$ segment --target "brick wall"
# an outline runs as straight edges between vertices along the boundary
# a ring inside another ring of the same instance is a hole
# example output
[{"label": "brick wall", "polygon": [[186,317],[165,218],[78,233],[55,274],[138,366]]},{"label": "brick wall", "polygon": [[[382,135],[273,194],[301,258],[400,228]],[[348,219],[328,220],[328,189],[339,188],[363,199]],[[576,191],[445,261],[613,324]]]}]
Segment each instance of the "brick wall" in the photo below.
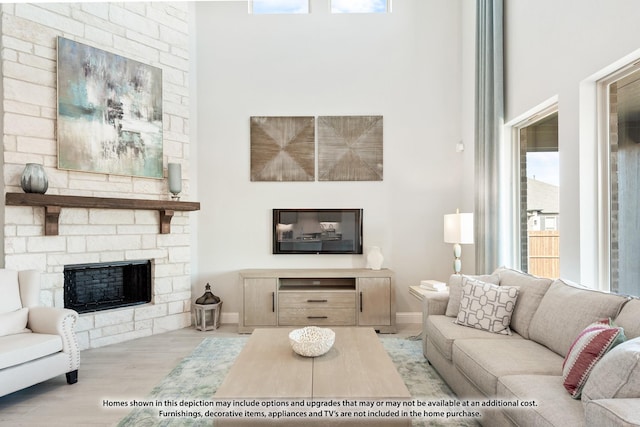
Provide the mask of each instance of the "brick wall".
[{"label": "brick wall", "polygon": [[[43,163],[49,180],[48,194],[159,199],[168,199],[167,180],[141,178],[69,171],[57,169],[56,118],[57,112],[56,77],[56,38],[61,36],[163,69],[163,105],[164,171],[168,162],[182,163],[183,197],[189,199],[189,176],[188,15],[186,3],[126,2],[122,3],[76,3],[2,4],[1,48],[3,101],[2,116],[4,161],[3,166],[5,192],[20,192],[19,179],[26,162]],[[41,298],[43,305],[63,307],[63,265],[69,264],[140,259],[151,259],[153,263],[154,289],[152,303],[135,308],[116,309],[82,316],[78,328],[78,338],[83,348],[96,347],[188,326],[191,322],[190,247],[189,213],[175,212],[170,234],[158,234],[159,220],[157,211],[129,210],[63,209],[60,218],[60,235],[43,236],[44,208],[6,206],[4,210],[4,264],[7,269],[38,269],[43,273]]]}]

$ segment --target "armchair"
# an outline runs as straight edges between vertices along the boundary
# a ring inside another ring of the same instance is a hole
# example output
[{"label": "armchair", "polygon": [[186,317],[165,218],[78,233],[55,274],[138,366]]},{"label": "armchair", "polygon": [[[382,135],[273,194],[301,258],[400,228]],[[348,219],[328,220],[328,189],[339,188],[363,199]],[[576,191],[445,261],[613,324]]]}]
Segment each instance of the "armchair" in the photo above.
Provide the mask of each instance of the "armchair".
[{"label": "armchair", "polygon": [[80,352],[75,333],[75,328],[78,318],[77,312],[67,309],[39,306],[40,292],[40,273],[33,270],[17,271],[0,268],[0,397],[65,373],[68,384],[77,383],[80,360]]}]

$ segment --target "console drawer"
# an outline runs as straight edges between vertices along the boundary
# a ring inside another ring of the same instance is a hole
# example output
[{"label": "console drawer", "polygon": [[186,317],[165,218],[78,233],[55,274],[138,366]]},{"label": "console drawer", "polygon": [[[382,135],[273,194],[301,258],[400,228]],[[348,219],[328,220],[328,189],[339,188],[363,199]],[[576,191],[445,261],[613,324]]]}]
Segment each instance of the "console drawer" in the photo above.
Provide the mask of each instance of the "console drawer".
[{"label": "console drawer", "polygon": [[316,292],[281,292],[279,294],[279,306],[281,309],[286,308],[304,309],[327,308],[349,308],[355,311],[356,303],[356,296],[355,292],[324,292],[320,291]]},{"label": "console drawer", "polygon": [[283,308],[281,307],[279,311],[279,325],[284,326],[309,326],[313,325],[318,326],[352,326],[356,324],[356,312],[354,307],[348,308]]}]

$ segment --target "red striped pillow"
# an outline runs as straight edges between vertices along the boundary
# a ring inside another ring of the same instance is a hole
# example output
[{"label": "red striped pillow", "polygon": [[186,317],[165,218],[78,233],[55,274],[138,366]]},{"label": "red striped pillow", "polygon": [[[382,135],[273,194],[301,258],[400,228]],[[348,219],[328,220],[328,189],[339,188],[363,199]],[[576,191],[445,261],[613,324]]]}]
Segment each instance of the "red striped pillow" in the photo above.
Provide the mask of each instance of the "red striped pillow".
[{"label": "red striped pillow", "polygon": [[625,340],[623,328],[615,326],[609,318],[595,323],[588,326],[580,333],[571,346],[565,358],[563,365],[563,384],[572,397],[576,399],[580,398],[582,390],[586,382],[591,371],[595,365],[604,355],[608,351]]}]

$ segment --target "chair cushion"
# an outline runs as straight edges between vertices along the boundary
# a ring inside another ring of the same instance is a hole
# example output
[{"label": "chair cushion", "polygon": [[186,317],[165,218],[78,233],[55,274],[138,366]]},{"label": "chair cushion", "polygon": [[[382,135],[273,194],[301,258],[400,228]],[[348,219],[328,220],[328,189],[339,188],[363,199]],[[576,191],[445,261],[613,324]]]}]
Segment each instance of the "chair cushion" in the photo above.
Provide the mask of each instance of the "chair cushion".
[{"label": "chair cushion", "polygon": [[502,267],[493,272],[500,277],[500,286],[514,286],[518,287],[518,296],[516,305],[511,320],[510,328],[519,334],[524,338],[529,338],[529,330],[531,321],[543,297],[552,283],[552,279],[542,278],[505,267]]},{"label": "chair cushion", "polygon": [[59,335],[32,333],[25,333],[23,334],[17,334],[0,337],[0,369],[2,369],[20,364],[62,351],[63,347],[62,340]]},{"label": "chair cushion", "polygon": [[462,295],[459,312],[455,322],[460,325],[472,327],[494,333],[506,335],[512,335],[509,327],[513,311],[515,307],[518,294],[518,288],[509,286],[500,286],[483,282],[473,279],[468,278],[463,280]]},{"label": "chair cushion", "polygon": [[562,385],[562,376],[546,375],[508,375],[500,378],[497,387],[498,398],[523,402],[536,402],[537,406],[512,408],[508,407],[504,408],[504,412],[516,425],[539,426],[566,426],[585,427],[585,415],[583,407],[576,400],[571,398]]},{"label": "chair cushion", "polygon": [[462,339],[486,339],[493,340],[506,339],[510,340],[515,339],[522,339],[518,334],[512,334],[511,336],[491,333],[477,329],[461,326],[454,323],[454,319],[444,315],[431,315],[426,318],[425,332],[431,341],[441,354],[448,360],[452,360],[452,348],[455,340]]},{"label": "chair cushion", "polygon": [[566,356],[572,343],[581,331],[587,326],[602,319],[615,318],[626,299],[621,296],[597,291],[586,288],[581,288],[576,285],[569,284],[561,280],[555,280],[549,287],[532,319],[529,331],[530,339],[544,345],[562,356]]},{"label": "chair cushion", "polygon": [[484,394],[488,397],[495,396],[498,379],[503,376],[521,374],[560,375],[563,358],[546,348],[530,340],[521,339],[509,340],[464,339],[454,341],[452,361],[459,371]]},{"label": "chair cushion", "polygon": [[582,400],[585,404],[591,400],[618,398],[640,398],[640,338],[636,338],[618,345],[606,354],[602,358],[593,368],[584,386],[582,393]]},{"label": "chair cushion", "polygon": [[11,312],[0,313],[0,337],[7,335],[11,335],[28,331],[26,328],[28,319],[28,308],[25,307]]},{"label": "chair cushion", "polygon": [[489,275],[469,276],[457,274],[454,274],[450,276],[448,283],[449,289],[449,299],[445,315],[452,317],[456,317],[459,311],[462,294],[462,283],[464,278],[473,278],[486,283],[498,284],[500,279],[498,275]]},{"label": "chair cushion", "polygon": [[563,365],[563,384],[565,388],[573,398],[580,398],[582,390],[593,368],[604,355],[611,349],[626,340],[622,329],[614,325],[608,319],[600,322],[596,322],[588,326],[578,335],[565,358]]},{"label": "chair cushion", "polygon": [[13,270],[0,269],[0,313],[13,312],[23,307],[21,299],[18,278],[18,272]]}]

